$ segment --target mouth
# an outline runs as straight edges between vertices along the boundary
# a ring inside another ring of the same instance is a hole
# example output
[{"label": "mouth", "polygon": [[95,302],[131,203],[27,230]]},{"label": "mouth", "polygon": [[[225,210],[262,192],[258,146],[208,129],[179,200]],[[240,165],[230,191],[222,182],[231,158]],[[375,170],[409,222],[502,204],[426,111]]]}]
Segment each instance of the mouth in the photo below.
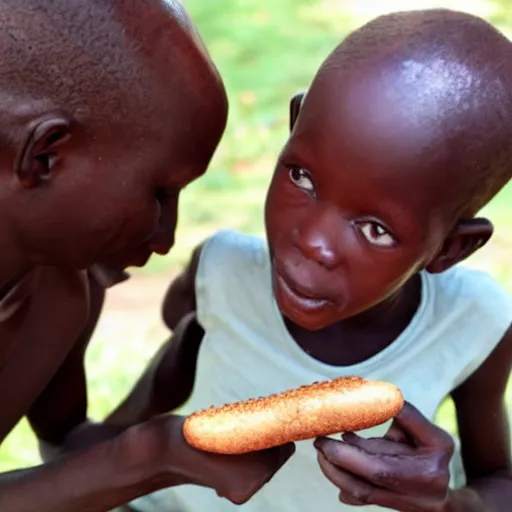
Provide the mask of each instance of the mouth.
[{"label": "mouth", "polygon": [[153,253],[152,251],[143,247],[136,251],[128,253],[121,253],[110,258],[103,263],[102,266],[109,269],[110,271],[125,272],[125,269],[136,267],[140,268],[145,266],[151,257]]},{"label": "mouth", "polygon": [[140,268],[145,266],[151,257],[153,253],[151,252],[142,252],[142,253],[136,256],[128,262],[127,268],[130,267],[138,267]]},{"label": "mouth", "polygon": [[172,248],[173,244],[160,245],[156,245],[151,244],[151,245],[142,246],[128,261],[126,267],[144,267],[148,262],[151,257],[155,254],[163,256],[167,255]]},{"label": "mouth", "polygon": [[275,270],[276,285],[278,300],[283,303],[290,305],[294,309],[306,311],[312,311],[322,309],[333,304],[328,299],[313,295],[310,291],[305,289],[299,285],[286,278],[277,270]]},{"label": "mouth", "polygon": [[104,265],[100,264],[96,264],[91,267],[90,270],[91,273],[99,284],[105,288],[110,288],[118,284],[127,280],[130,278],[130,274],[123,270],[114,270]]}]

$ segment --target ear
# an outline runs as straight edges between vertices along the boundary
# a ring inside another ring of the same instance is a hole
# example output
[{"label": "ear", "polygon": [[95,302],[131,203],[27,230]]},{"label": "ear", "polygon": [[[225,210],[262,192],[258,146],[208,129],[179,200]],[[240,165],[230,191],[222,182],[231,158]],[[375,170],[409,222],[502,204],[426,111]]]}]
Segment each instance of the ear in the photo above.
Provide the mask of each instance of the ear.
[{"label": "ear", "polygon": [[493,226],[491,222],[484,218],[476,218],[472,219],[459,221],[446,240],[441,250],[435,258],[429,264],[425,269],[432,273],[439,273],[444,271],[467,258],[487,243],[493,234]]},{"label": "ear", "polygon": [[294,95],[291,100],[290,103],[289,113],[290,117],[290,131],[292,131],[298,117],[302,103],[305,93],[301,92]]},{"label": "ear", "polygon": [[40,119],[33,123],[16,162],[15,167],[15,172],[23,187],[28,188],[33,188],[52,178],[52,169],[57,159],[57,149],[59,145],[69,138],[71,121],[65,116],[58,114],[48,118]]}]

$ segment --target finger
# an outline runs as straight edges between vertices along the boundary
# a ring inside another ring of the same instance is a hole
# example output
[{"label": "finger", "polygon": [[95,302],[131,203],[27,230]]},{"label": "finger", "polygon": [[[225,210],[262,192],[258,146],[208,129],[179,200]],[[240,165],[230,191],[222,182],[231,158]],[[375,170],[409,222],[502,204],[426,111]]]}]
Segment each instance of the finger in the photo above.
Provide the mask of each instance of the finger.
[{"label": "finger", "polygon": [[320,451],[317,458],[322,472],[340,491],[340,501],[346,504],[354,506],[359,506],[376,505],[393,510],[399,510],[403,512],[416,512],[419,510],[434,510],[435,503],[418,496],[410,496],[387,490],[367,482],[348,472],[340,469],[329,462]]},{"label": "finger", "polygon": [[338,468],[328,461],[326,457],[319,451],[317,458],[321,470],[325,477],[336,487],[340,490],[339,496],[341,502],[351,505],[359,506],[370,503],[372,493],[374,492],[372,485]]},{"label": "finger", "polygon": [[290,458],[294,454],[295,450],[295,443],[287,443],[287,444],[280,446],[261,451],[268,456],[272,456],[274,461],[274,468],[273,472],[269,476],[269,480],[273,475],[273,474],[279,470]]},{"label": "finger", "polygon": [[359,448],[369,453],[380,455],[413,455],[414,451],[411,446],[393,441],[385,438],[364,438],[352,433],[347,433],[342,435],[343,441],[348,444]]},{"label": "finger", "polygon": [[291,457],[295,452],[296,448],[295,443],[288,443],[284,445],[279,447],[278,467],[279,470]]},{"label": "finger", "polygon": [[367,482],[383,488],[405,493],[407,492],[421,495],[427,493],[437,497],[444,494],[449,476],[448,468],[441,465],[438,454],[428,453],[423,453],[419,450],[406,447],[409,452],[400,454],[370,453],[358,447],[342,442],[331,439],[322,438],[315,441],[314,445],[325,457],[330,463],[339,468],[359,477]]},{"label": "finger", "polygon": [[254,479],[252,485],[245,489],[243,493],[239,495],[230,496],[229,500],[236,504],[244,504],[253,495],[257,492],[273,478],[273,477],[291,457],[295,451],[295,443],[288,443],[288,444],[262,451],[259,453],[269,457],[273,456],[274,460],[271,466],[266,465],[267,470],[263,474],[263,478],[259,479]]},{"label": "finger", "polygon": [[411,404],[406,402],[404,407],[395,419],[396,422],[415,443],[418,446],[441,448],[445,450],[451,450],[453,445],[451,437],[444,431],[432,423]]},{"label": "finger", "polygon": [[[422,491],[425,482],[421,476],[425,471],[427,462],[411,448],[404,447],[408,451],[397,454],[396,450],[392,454],[380,453],[370,453],[358,447],[342,442],[331,439],[322,438],[315,441],[315,446],[326,458],[330,463],[339,468],[359,477],[365,481],[386,489],[408,491]],[[385,444],[385,440],[380,440]]]},{"label": "finger", "polygon": [[366,481],[379,485],[383,485],[385,481],[389,476],[394,484],[398,485],[396,476],[398,473],[396,466],[396,457],[386,457],[385,455],[369,453],[357,447],[336,440],[324,438],[320,438],[315,441],[314,445],[316,449],[320,451],[329,462],[338,468],[349,472],[360,477]]}]

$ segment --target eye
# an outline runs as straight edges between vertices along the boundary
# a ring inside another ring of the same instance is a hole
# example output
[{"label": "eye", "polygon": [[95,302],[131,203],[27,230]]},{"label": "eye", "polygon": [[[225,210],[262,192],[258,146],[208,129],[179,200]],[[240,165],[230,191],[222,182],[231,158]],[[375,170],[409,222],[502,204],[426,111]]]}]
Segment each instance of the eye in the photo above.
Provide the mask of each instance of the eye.
[{"label": "eye", "polygon": [[313,181],[309,172],[302,168],[298,167],[291,167],[289,170],[289,178],[297,187],[302,189],[313,194],[315,189]]},{"label": "eye", "polygon": [[373,221],[367,221],[358,224],[358,228],[361,233],[369,243],[375,246],[383,248],[387,248],[392,247],[396,245],[396,241],[394,237],[388,232],[388,230],[378,223]]}]

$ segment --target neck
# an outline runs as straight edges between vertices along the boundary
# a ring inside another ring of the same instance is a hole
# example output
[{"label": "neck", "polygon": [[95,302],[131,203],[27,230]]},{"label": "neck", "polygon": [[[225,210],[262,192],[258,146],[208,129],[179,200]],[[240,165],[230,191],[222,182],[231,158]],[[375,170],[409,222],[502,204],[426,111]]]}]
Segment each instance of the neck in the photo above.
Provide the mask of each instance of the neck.
[{"label": "neck", "polygon": [[310,332],[295,324],[285,319],[285,323],[289,332],[300,347],[314,358],[328,364],[339,366],[348,366],[359,363],[377,354],[393,342],[409,324],[419,306],[421,298],[421,277],[417,275],[410,279],[399,291],[376,306],[360,314],[327,327],[319,331]]}]

